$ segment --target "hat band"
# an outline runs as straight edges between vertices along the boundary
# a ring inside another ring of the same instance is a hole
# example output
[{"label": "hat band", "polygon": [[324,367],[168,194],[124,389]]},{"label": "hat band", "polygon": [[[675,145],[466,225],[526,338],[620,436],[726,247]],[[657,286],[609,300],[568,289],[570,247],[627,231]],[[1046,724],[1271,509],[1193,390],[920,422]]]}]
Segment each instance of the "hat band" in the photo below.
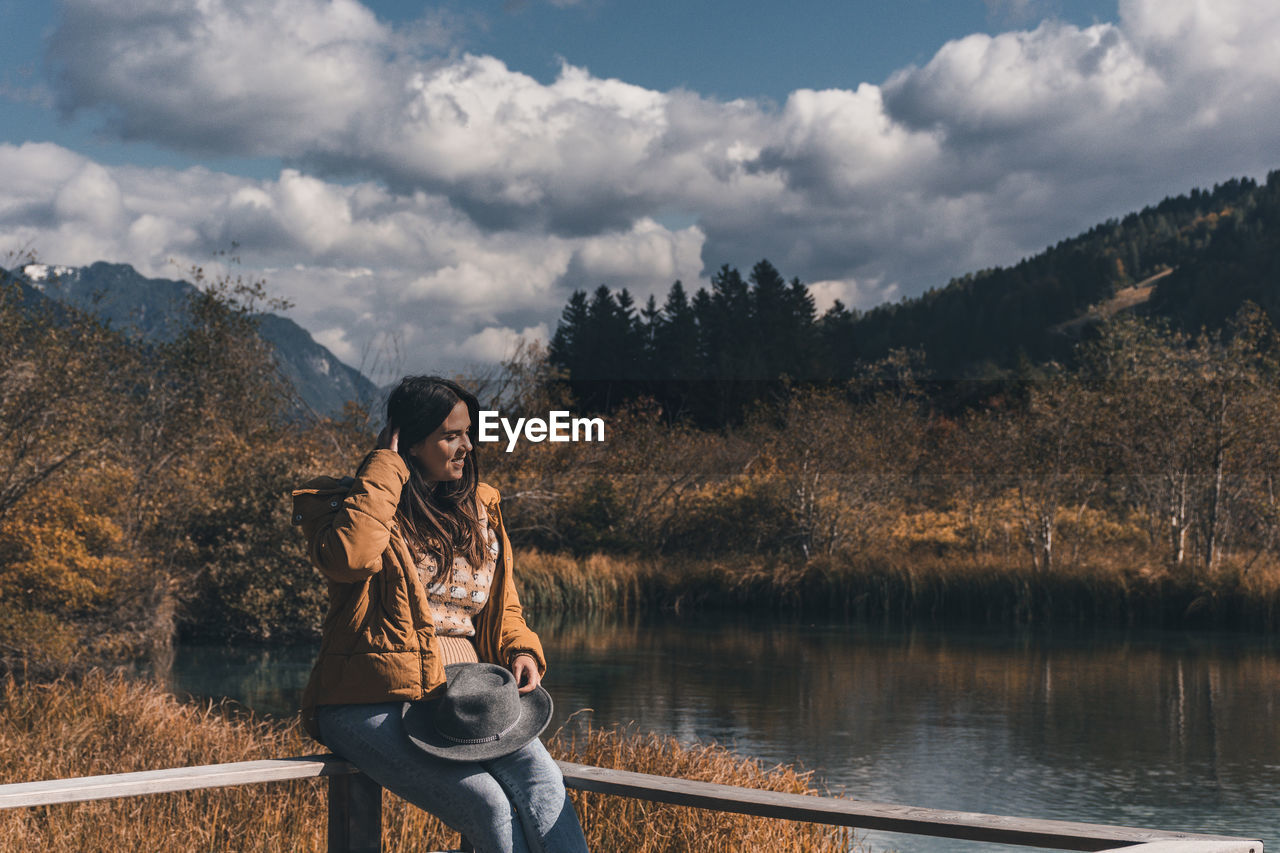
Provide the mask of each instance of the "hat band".
[{"label": "hat band", "polygon": [[498,741],[504,736],[508,734],[517,726],[520,721],[520,716],[517,716],[515,720],[507,727],[499,733],[486,737],[466,739],[462,738],[457,738],[443,731],[439,731],[440,735],[454,743],[465,745],[480,744]]}]

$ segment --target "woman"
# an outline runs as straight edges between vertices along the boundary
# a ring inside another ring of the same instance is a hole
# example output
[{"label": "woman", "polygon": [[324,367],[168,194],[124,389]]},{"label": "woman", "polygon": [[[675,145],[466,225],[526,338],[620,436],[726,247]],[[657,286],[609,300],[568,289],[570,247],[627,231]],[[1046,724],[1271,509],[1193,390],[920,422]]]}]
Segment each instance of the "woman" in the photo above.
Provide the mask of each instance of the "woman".
[{"label": "woman", "polygon": [[445,665],[479,661],[509,669],[522,701],[539,691],[546,664],[539,638],[525,623],[512,578],[512,553],[501,519],[498,491],[480,481],[474,445],[478,411],[477,399],[454,382],[428,376],[404,378],[387,399],[387,425],[352,479],[319,478],[294,492],[294,523],[303,527],[311,560],[329,580],[330,608],[323,627],[321,651],[302,699],[306,730],[385,788],[441,818],[485,853],[578,853],[587,847],[558,768],[536,736],[514,752],[486,761],[449,760],[423,750],[402,719],[431,719],[415,711],[447,694]]}]

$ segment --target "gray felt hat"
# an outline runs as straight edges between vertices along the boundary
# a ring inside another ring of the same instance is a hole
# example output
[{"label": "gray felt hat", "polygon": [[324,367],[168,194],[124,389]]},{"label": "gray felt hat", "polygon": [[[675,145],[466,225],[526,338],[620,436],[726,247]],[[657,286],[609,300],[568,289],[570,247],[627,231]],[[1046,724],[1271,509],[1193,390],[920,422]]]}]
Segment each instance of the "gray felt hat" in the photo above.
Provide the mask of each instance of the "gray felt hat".
[{"label": "gray felt hat", "polygon": [[504,756],[521,748],[539,735],[549,723],[553,707],[550,695],[540,686],[523,695],[519,693],[514,675],[504,667],[486,663],[459,663],[445,666],[447,683],[443,696],[437,700],[403,703],[402,718],[406,733],[415,746],[434,756],[454,761],[484,761]]}]

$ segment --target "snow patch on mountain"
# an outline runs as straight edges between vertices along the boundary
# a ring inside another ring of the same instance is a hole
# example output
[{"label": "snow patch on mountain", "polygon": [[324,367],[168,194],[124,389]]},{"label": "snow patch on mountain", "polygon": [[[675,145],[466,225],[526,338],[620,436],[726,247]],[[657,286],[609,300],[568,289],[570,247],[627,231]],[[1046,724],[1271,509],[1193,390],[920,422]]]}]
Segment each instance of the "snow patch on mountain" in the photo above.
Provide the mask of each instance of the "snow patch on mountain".
[{"label": "snow patch on mountain", "polygon": [[22,266],[22,273],[31,286],[43,293],[46,283],[51,279],[62,278],[76,271],[71,267],[34,263]]}]

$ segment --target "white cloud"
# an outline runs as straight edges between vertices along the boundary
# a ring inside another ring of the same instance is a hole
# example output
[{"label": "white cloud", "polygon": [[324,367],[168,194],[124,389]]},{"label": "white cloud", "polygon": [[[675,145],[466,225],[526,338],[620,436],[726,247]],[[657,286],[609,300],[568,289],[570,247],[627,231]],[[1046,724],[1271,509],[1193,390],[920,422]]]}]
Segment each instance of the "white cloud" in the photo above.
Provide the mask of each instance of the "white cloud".
[{"label": "white cloud", "polygon": [[71,178],[61,185],[54,199],[54,213],[62,221],[81,221],[88,225],[106,229],[113,228],[120,220],[123,213],[122,196],[119,188],[106,169],[94,163],[85,163]]},{"label": "white cloud", "polygon": [[353,113],[379,108],[391,33],[357,0],[214,0],[134,0],[125,4],[106,0],[72,0],[63,4],[58,26],[50,41],[50,55],[57,71],[59,103],[66,110],[103,106],[111,127],[125,139],[148,139],[195,151],[238,151],[256,154],[305,154],[313,145],[338,145]]},{"label": "white cloud", "polygon": [[811,284],[807,287],[814,301],[816,310],[821,314],[834,306],[837,300],[847,306],[852,302],[851,295],[856,294],[856,282],[840,280],[823,280]]},{"label": "white cloud", "polygon": [[629,231],[598,235],[582,240],[570,258],[561,283],[567,287],[590,290],[603,283],[615,289],[628,288],[639,301],[654,291],[655,282],[662,284],[659,303],[672,282],[678,279],[696,280],[702,265],[700,256],[705,237],[697,225],[674,232],[647,218],[639,220]]},{"label": "white cloud", "polygon": [[952,136],[969,134],[990,137],[1027,131],[1030,126],[1049,131],[1073,123],[1086,113],[1095,120],[1114,120],[1118,111],[1159,96],[1162,82],[1116,26],[1102,23],[1085,29],[1048,22],[1030,32],[1005,33],[992,37],[980,33],[946,44],[923,69],[909,68],[892,76],[886,85],[893,116],[908,126],[934,128]]},{"label": "white cloud", "polygon": [[487,327],[465,339],[458,347],[457,352],[464,359],[483,364],[492,364],[512,357],[521,342],[536,342],[545,344],[550,336],[546,322],[535,326],[527,327],[520,331],[507,327]]},{"label": "white cloud", "polygon": [[1280,67],[1274,59],[1275,34],[1280,25],[1280,9],[1275,4],[1244,1],[1209,3],[1202,0],[1120,0],[1119,9],[1122,28],[1150,61],[1172,76],[1194,76],[1209,70],[1219,70],[1236,79],[1249,78],[1276,80],[1280,75]]},{"label": "white cloud", "polygon": [[[276,180],[256,181],[209,171],[104,167],[52,145],[0,146],[0,237],[35,241],[43,256],[63,264],[118,258],[157,272],[169,256],[195,260],[236,240],[297,304],[298,317],[355,353],[380,335],[393,335],[415,359],[487,347],[499,330],[553,325],[570,287],[627,286],[640,298],[728,262],[744,268],[766,256],[785,274],[816,282],[815,295],[859,307],[942,284],[952,275],[1021,258],[1097,222],[1191,187],[1276,167],[1274,140],[1280,137],[1280,6],[1243,0],[1121,0],[1119,22],[1080,27],[1052,21],[1027,29],[945,43],[929,61],[849,90],[796,90],[779,108],[747,100],[720,102],[686,91],[657,92],[565,64],[555,81],[543,84],[492,57],[446,54],[444,23],[394,30],[354,0],[136,0],[67,0],[50,48],[60,104],[96,115],[123,138],[234,156],[268,154],[292,164]],[[1018,16],[1044,6],[1023,0],[993,0],[996,8]]]},{"label": "white cloud", "polygon": [[[499,350],[495,330],[508,328],[546,339],[548,318],[556,318],[568,294],[565,279],[575,258],[589,258],[597,273],[610,263],[645,293],[666,288],[675,277],[697,279],[701,244],[696,228],[673,232],[650,220],[619,234],[564,239],[517,232],[489,235],[439,197],[421,193],[400,197],[373,183],[339,185],[285,169],[275,181],[240,178],[197,168],[181,171],[102,166],[54,145],[0,146],[0,171],[25,178],[0,191],[0,249],[35,248],[42,258],[76,266],[102,260],[132,263],[146,275],[178,277],[197,264],[210,275],[241,274],[266,277],[271,293],[294,303],[290,314],[342,358],[367,368],[377,360],[394,372],[481,358],[480,353]],[[229,269],[213,257],[236,242],[249,267]]]},{"label": "white cloud", "polygon": [[846,198],[897,186],[936,158],[939,146],[937,137],[926,131],[916,131],[896,122],[885,111],[880,87],[863,83],[857,90],[795,91],[788,99],[772,136],[778,141],[763,150],[755,161],[758,168],[779,170],[787,175],[789,186],[812,196]]},{"label": "white cloud", "polygon": [[353,343],[344,329],[335,327],[315,330],[311,333],[313,338],[319,343],[327,348],[342,361],[350,365],[357,364],[360,360],[360,354],[357,346]]}]

